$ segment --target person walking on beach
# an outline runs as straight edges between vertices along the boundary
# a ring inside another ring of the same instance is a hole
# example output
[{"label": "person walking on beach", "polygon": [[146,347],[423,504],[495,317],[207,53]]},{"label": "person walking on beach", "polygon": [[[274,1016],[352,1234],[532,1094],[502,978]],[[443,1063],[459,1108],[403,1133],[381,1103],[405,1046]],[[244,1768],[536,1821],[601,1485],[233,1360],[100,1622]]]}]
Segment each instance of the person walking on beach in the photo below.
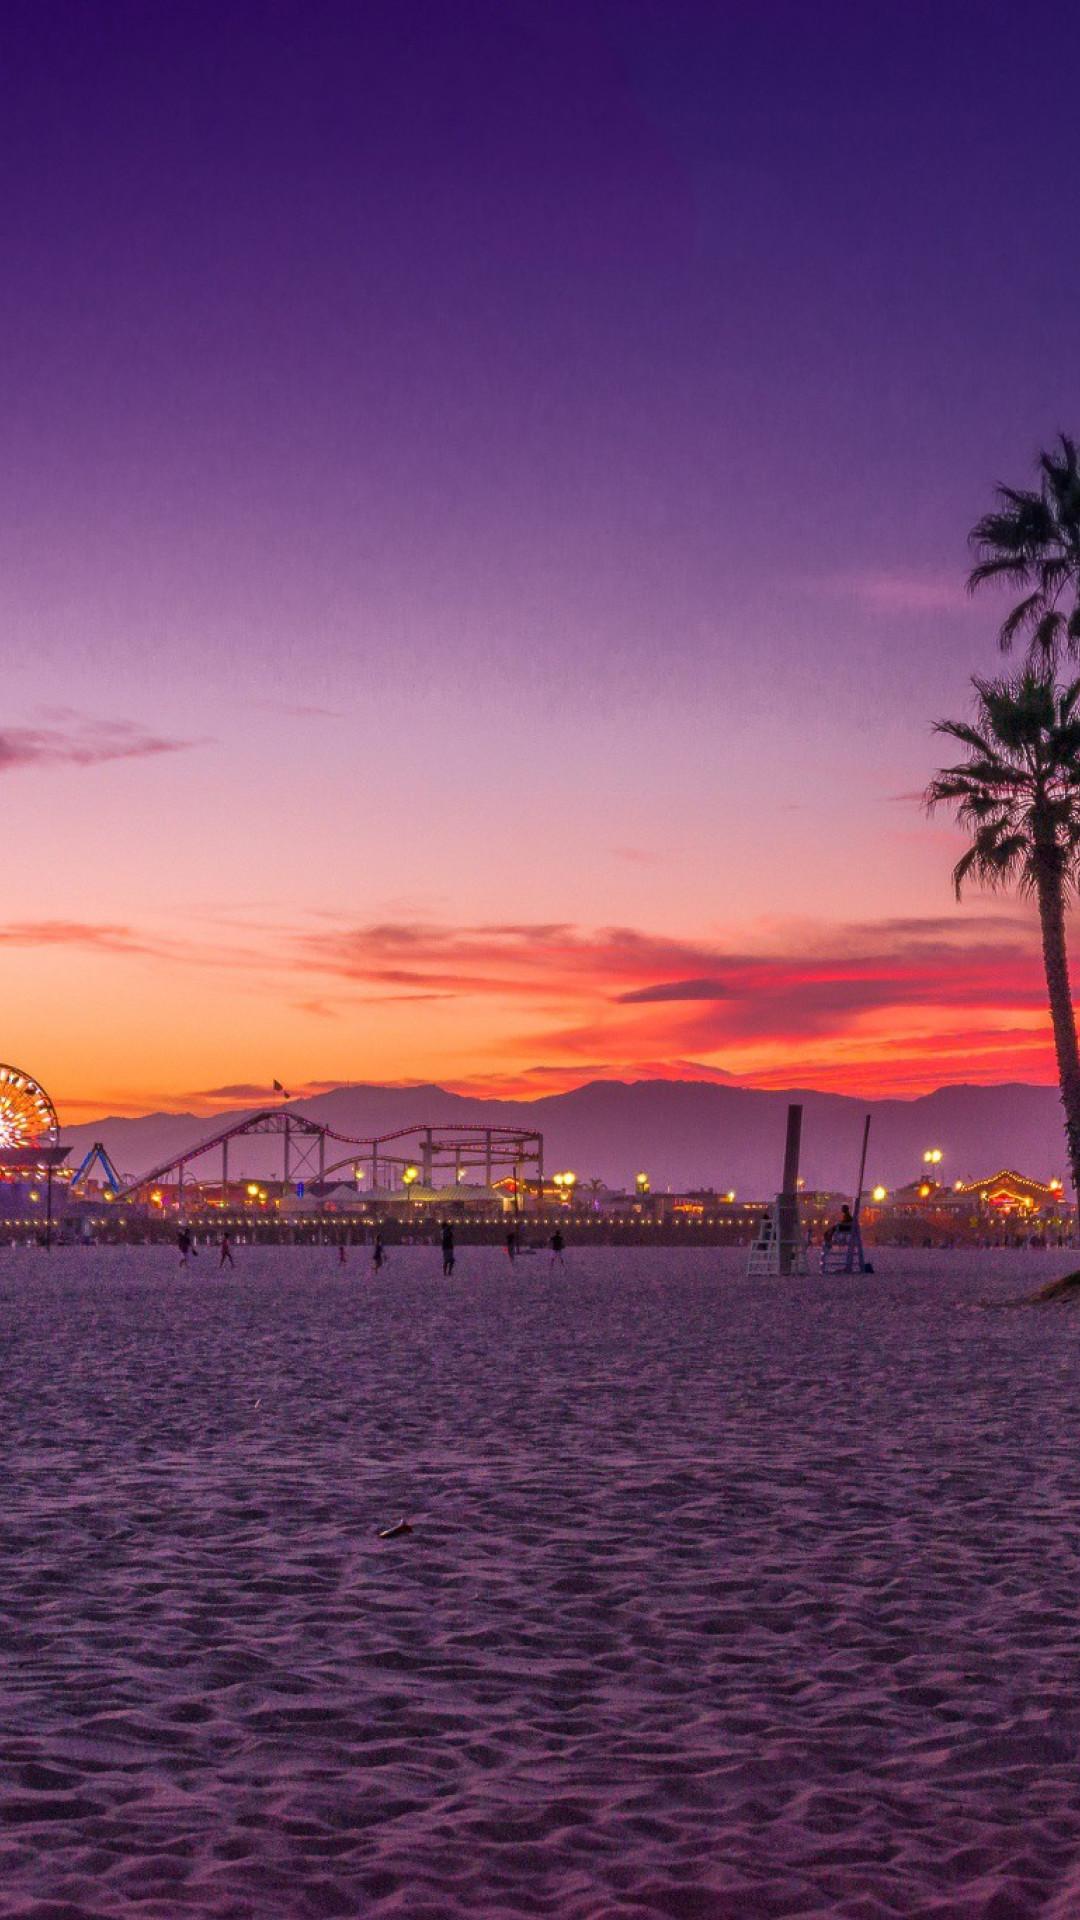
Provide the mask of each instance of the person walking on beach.
[{"label": "person walking on beach", "polygon": [[227,1231],[222,1233],[220,1241],[220,1248],[219,1269],[224,1269],[227,1265],[230,1269],[235,1267],[230,1235]]},{"label": "person walking on beach", "polygon": [[344,1240],[339,1244],[338,1253],[338,1264],[343,1268],[346,1264],[346,1250]]},{"label": "person walking on beach", "polygon": [[385,1250],[381,1232],[376,1231],[372,1249],[372,1263],[374,1272],[377,1276],[385,1261]]},{"label": "person walking on beach", "polygon": [[192,1236],[187,1226],[181,1226],[177,1233],[177,1245],[180,1256],[180,1265],[183,1269],[188,1267],[190,1260],[194,1256],[195,1250]]},{"label": "person walking on beach", "polygon": [[565,1265],[564,1256],[565,1241],[560,1228],[556,1228],[550,1240],[552,1259],[551,1263],[553,1267],[557,1264],[561,1266]]},{"label": "person walking on beach", "polygon": [[454,1271],[455,1257],[454,1228],[449,1222],[445,1222],[442,1227],[441,1238],[444,1277],[451,1277]]},{"label": "person walking on beach", "polygon": [[508,1232],[506,1236],[506,1247],[509,1260],[512,1264],[517,1256],[518,1248],[517,1228],[512,1227]]}]

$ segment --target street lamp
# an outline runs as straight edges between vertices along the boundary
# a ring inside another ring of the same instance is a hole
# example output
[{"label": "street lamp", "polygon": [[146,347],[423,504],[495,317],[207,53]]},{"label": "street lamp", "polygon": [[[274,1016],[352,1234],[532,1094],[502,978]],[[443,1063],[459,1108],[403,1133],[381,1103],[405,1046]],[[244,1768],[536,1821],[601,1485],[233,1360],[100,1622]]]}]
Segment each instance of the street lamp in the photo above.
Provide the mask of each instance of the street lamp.
[{"label": "street lamp", "polygon": [[649,1194],[650,1190],[650,1183],[649,1176],[644,1171],[636,1173],[635,1184],[639,1196],[643,1197]]},{"label": "street lamp", "polygon": [[926,1149],[922,1156],[924,1164],[928,1166],[937,1166],[943,1161],[943,1151],[939,1148]]},{"label": "street lamp", "polygon": [[874,1202],[879,1204],[887,1198],[887,1190],[884,1186],[879,1184],[874,1187],[872,1191],[872,1198]]},{"label": "street lamp", "polygon": [[411,1189],[419,1177],[419,1169],[414,1165],[409,1165],[404,1170],[402,1175],[403,1183],[407,1189]]}]

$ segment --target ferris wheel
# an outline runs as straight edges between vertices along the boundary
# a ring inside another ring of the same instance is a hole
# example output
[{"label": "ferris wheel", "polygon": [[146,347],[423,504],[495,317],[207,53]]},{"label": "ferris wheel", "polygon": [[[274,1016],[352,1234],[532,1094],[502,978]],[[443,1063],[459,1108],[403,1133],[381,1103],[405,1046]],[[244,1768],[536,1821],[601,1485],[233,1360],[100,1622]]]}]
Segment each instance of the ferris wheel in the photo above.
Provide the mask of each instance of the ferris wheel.
[{"label": "ferris wheel", "polygon": [[43,1148],[56,1146],[59,1129],[57,1114],[49,1096],[32,1076],[11,1065],[0,1063],[0,1151],[24,1148]]}]

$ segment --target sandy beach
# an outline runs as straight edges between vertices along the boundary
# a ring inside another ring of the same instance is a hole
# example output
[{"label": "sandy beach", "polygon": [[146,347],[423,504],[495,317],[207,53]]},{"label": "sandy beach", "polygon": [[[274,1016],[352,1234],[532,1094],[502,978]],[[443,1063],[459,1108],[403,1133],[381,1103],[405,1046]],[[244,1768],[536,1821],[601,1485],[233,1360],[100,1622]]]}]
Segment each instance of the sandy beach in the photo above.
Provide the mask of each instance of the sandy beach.
[{"label": "sandy beach", "polygon": [[[238,1249],[238,1271],[222,1282],[208,1253],[184,1276],[171,1250],[1,1252],[0,1914],[67,1920],[170,1916],[636,1916],[699,1920],[788,1915],[1070,1916],[1080,1911],[1079,1313],[983,1310],[1076,1264],[1067,1254],[881,1254],[874,1279],[747,1283],[740,1254],[571,1249],[566,1271],[465,1247],[447,1284],[435,1249],[397,1249],[377,1285],[359,1251],[340,1274],[333,1250]],[[392,1541],[377,1534],[404,1515],[415,1531]]]}]

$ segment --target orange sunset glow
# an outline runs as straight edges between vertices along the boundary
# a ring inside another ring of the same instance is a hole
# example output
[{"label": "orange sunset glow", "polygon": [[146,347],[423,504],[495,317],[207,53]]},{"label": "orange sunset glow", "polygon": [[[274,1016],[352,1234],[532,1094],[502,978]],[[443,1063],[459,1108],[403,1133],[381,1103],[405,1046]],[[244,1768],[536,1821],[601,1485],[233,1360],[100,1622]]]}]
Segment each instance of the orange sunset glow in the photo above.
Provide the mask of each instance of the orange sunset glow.
[{"label": "orange sunset glow", "polygon": [[519,1097],[552,1092],[595,1078],[730,1078],[761,1087],[793,1085],[911,1096],[949,1080],[1050,1079],[1052,1060],[1035,942],[1024,912],[984,912],[878,923],[761,925],[726,938],[677,938],[626,927],[593,928],[559,923],[450,925],[418,920],[351,926],[327,916],[294,926],[245,923],[189,925],[181,937],[166,925],[107,922],[15,922],[2,933],[5,976],[24,990],[11,1048],[51,1079],[71,1116],[175,1107],[207,1112],[263,1095],[277,1073],[296,1091],[312,1092],[345,1080],[436,1081],[458,1091]]}]

